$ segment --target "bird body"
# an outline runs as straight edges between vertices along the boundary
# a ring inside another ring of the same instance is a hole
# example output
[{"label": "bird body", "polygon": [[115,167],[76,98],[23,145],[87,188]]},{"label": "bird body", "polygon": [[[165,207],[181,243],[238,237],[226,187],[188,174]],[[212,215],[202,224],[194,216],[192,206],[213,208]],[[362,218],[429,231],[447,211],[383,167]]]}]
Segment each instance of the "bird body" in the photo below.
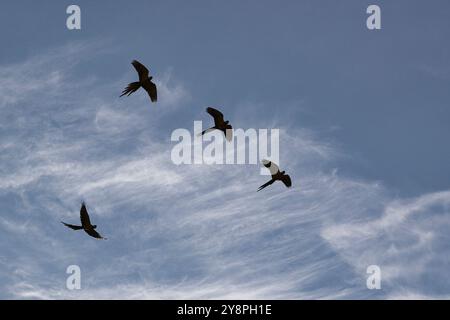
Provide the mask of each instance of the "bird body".
[{"label": "bird body", "polygon": [[257,191],[259,191],[272,184],[276,181],[281,181],[284,183],[286,187],[291,187],[292,183],[291,179],[289,175],[285,174],[285,171],[280,172],[279,168],[276,164],[272,162],[267,160],[263,160],[262,162],[265,167],[269,169],[272,177],[272,179],[261,186],[259,187]]},{"label": "bird body", "polygon": [[213,130],[219,130],[223,132],[227,140],[231,142],[233,134],[232,131],[232,127],[229,123],[229,121],[225,121],[224,118],[223,114],[218,110],[214,108],[210,107],[209,106],[206,110],[208,114],[209,114],[213,117],[214,121],[214,126],[201,132],[200,135],[204,135],[204,134]]},{"label": "bird body", "polygon": [[154,78],[151,76],[149,76],[149,70],[142,64],[136,60],[133,60],[132,63],[137,72],[139,77],[139,81],[130,83],[122,92],[121,97],[125,95],[129,96],[136,91],[141,87],[146,90],[152,102],[157,102],[157,88],[155,84],[151,80]]},{"label": "bird body", "polygon": [[81,226],[74,225],[68,224],[64,222],[61,221],[61,223],[70,228],[74,230],[83,230],[89,235],[92,237],[99,239],[107,239],[103,237],[95,230],[97,227],[97,225],[92,225],[90,221],[89,215],[86,208],[84,201],[80,210],[80,214]]}]

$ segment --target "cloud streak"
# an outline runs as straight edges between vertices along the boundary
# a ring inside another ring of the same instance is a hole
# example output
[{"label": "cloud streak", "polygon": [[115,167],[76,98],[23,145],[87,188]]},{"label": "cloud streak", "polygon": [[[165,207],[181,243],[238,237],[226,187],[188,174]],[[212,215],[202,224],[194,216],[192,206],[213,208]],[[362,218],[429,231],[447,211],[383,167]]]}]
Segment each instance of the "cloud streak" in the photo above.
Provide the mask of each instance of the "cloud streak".
[{"label": "cloud streak", "polygon": [[[14,66],[0,66],[1,81],[9,88],[0,103],[5,116],[1,121],[0,158],[3,165],[0,171],[0,197],[4,210],[0,223],[1,235],[0,253],[1,298],[46,299],[127,299],[301,299],[425,297],[443,296],[450,284],[444,282],[441,288],[432,290],[422,284],[431,274],[436,282],[448,265],[445,230],[448,226],[449,192],[424,195],[415,199],[392,199],[384,185],[340,176],[332,163],[341,154],[327,143],[317,139],[313,132],[272,124],[281,129],[282,165],[293,176],[294,185],[291,190],[276,184],[260,193],[254,191],[266,179],[259,175],[259,166],[176,166],[170,160],[170,131],[163,140],[155,123],[190,99],[190,94],[169,69],[159,81],[162,104],[150,105],[144,94],[122,100],[111,96],[112,88],[120,88],[119,82],[98,85],[95,77],[84,79],[73,78],[70,65],[63,63],[67,57],[78,56],[80,49],[95,58],[89,45],[54,50],[53,55],[37,56]],[[81,233],[70,232],[59,224],[60,220],[78,219],[79,202],[86,199],[93,220],[109,240],[101,243],[89,239]],[[369,291],[365,286],[365,266],[376,263],[382,267],[384,292]],[[70,291],[65,288],[65,268],[72,263],[80,265],[82,272],[82,291]],[[22,73],[34,66],[32,85],[24,89],[20,85]],[[43,94],[36,99],[37,91]]]}]

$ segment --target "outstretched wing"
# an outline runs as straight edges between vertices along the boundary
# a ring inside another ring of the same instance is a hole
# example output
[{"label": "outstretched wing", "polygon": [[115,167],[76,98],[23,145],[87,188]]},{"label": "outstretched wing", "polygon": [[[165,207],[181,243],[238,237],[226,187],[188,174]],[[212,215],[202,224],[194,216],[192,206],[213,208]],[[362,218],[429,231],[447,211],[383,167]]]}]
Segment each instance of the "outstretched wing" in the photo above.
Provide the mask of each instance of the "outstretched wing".
[{"label": "outstretched wing", "polygon": [[257,191],[259,191],[270,185],[274,183],[274,181],[276,180],[272,179],[271,180],[260,186]]},{"label": "outstretched wing", "polygon": [[89,216],[84,202],[83,201],[80,211],[80,217],[82,225],[85,229],[91,227],[91,224]]},{"label": "outstretched wing", "polygon": [[86,233],[92,237],[99,239],[105,239],[106,241],[106,238],[102,237],[98,232],[93,229],[88,229],[84,231],[86,232]]},{"label": "outstretched wing", "polygon": [[279,167],[273,162],[268,160],[262,160],[262,164],[267,168],[268,168],[272,176],[276,175],[279,171]]},{"label": "outstretched wing", "polygon": [[142,82],[148,79],[149,71],[145,66],[138,61],[133,59],[132,64],[136,70],[139,76],[139,80]]},{"label": "outstretched wing", "polygon": [[144,82],[143,87],[147,92],[152,102],[156,102],[157,100],[157,88],[155,84],[151,81],[148,80]]},{"label": "outstretched wing", "polygon": [[215,125],[217,126],[223,123],[224,123],[224,117],[222,113],[216,109],[211,107],[209,107],[205,110],[214,118]]},{"label": "outstretched wing", "polygon": [[64,222],[61,221],[61,223],[70,228],[74,230],[80,230],[84,228],[81,226],[74,225],[68,224]]},{"label": "outstretched wing", "polygon": [[292,186],[292,182],[290,176],[288,175],[284,175],[281,177],[281,181],[285,184],[286,187],[290,187]]}]

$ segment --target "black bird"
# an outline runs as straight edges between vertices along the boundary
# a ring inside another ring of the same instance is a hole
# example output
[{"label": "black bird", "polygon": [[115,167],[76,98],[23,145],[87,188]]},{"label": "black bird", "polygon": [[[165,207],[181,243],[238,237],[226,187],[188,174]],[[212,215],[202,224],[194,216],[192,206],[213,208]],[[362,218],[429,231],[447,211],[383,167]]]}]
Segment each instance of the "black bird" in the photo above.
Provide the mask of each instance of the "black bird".
[{"label": "black bird", "polygon": [[268,186],[272,184],[276,181],[278,180],[282,181],[285,185],[287,187],[291,187],[292,184],[290,176],[285,174],[285,171],[279,172],[279,168],[276,164],[272,162],[267,160],[263,160],[262,163],[266,168],[269,168],[272,178],[271,180],[259,187],[260,188],[256,191],[259,191]]},{"label": "black bird", "polygon": [[139,81],[130,83],[123,91],[120,97],[124,96],[125,94],[130,95],[136,91],[142,86],[147,92],[152,102],[157,102],[157,89],[155,84],[151,81],[153,77],[151,75],[149,78],[149,70],[142,64],[136,60],[132,60],[132,64],[136,70],[139,76]]},{"label": "black bird", "polygon": [[107,238],[103,238],[97,231],[94,230],[98,227],[96,225],[92,225],[84,202],[83,201],[80,211],[80,217],[82,226],[73,225],[65,223],[61,221],[64,225],[74,230],[82,230],[82,229],[89,235],[95,238],[100,239],[106,239]]},{"label": "black bird", "polygon": [[229,121],[224,121],[224,117],[222,113],[216,109],[211,107],[209,107],[205,110],[214,118],[214,126],[201,132],[202,133],[198,135],[203,135],[206,133],[215,129],[222,131],[225,135],[225,138],[229,141],[231,141],[233,135],[232,131],[232,127],[229,123]]}]

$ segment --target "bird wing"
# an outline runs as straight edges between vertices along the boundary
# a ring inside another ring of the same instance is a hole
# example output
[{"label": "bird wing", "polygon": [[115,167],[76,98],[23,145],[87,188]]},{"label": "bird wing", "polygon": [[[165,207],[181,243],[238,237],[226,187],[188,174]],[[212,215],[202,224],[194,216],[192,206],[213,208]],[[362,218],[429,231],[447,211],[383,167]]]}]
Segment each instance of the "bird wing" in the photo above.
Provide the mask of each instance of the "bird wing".
[{"label": "bird wing", "polygon": [[132,64],[136,70],[139,76],[139,80],[142,82],[148,79],[149,71],[145,66],[138,61],[133,59]]},{"label": "bird wing", "polygon": [[279,171],[279,167],[273,162],[268,160],[262,160],[262,164],[267,168],[268,168],[272,176],[276,175]]},{"label": "bird wing", "polygon": [[224,121],[224,117],[222,113],[216,109],[211,107],[209,107],[205,110],[214,118],[215,125],[217,126],[223,123]]},{"label": "bird wing", "polygon": [[292,182],[290,176],[288,175],[284,175],[281,177],[281,181],[285,184],[286,187],[290,187],[292,186]]},{"label": "bird wing", "polygon": [[90,227],[91,225],[90,219],[86,208],[85,203],[82,203],[82,206],[80,210],[80,217],[82,225],[85,229]]},{"label": "bird wing", "polygon": [[143,87],[147,92],[152,102],[156,102],[157,100],[157,88],[155,84],[151,81],[149,80],[144,82]]},{"label": "bird wing", "polygon": [[80,230],[84,228],[81,226],[74,225],[68,224],[64,222],[61,221],[61,223],[70,228],[74,230]]},{"label": "bird wing", "polygon": [[102,237],[96,230],[89,228],[90,229],[85,229],[85,232],[92,237],[99,239],[105,239],[106,241],[106,238]]},{"label": "bird wing", "polygon": [[257,191],[259,191],[270,185],[274,183],[274,181],[276,180],[272,179],[271,180],[260,186]]}]

